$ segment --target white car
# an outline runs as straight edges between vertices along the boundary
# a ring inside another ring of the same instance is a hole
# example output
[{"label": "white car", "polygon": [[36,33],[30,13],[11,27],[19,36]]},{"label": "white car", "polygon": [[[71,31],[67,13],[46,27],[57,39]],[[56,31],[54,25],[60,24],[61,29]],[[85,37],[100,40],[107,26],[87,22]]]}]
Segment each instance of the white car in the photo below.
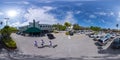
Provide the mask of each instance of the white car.
[{"label": "white car", "polygon": [[98,40],[98,44],[102,46],[106,44],[107,44],[108,40],[109,39],[104,37]]},{"label": "white car", "polygon": [[111,38],[115,38],[117,36],[115,34],[111,34]]},{"label": "white car", "polygon": [[116,36],[120,36],[119,32],[118,34],[117,32]]},{"label": "white car", "polygon": [[98,35],[90,35],[91,38],[93,38],[97,36]]},{"label": "white car", "polygon": [[100,35],[98,36],[93,39],[94,41],[98,41],[100,39],[104,37],[101,35]]},{"label": "white car", "polygon": [[110,34],[107,34],[107,35],[102,38],[101,38],[98,40],[98,44],[102,46],[107,44],[108,41],[110,41],[110,36],[111,38]]},{"label": "white car", "polygon": [[102,35],[96,34],[92,35],[90,35],[91,38],[95,38],[100,36]]}]

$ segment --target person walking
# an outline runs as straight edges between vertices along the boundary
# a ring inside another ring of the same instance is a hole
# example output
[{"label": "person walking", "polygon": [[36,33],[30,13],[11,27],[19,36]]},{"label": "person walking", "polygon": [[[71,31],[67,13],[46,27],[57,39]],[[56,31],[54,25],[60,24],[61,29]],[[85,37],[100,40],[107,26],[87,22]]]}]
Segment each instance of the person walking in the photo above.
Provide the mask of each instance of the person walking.
[{"label": "person walking", "polygon": [[42,39],[41,41],[41,45],[43,48],[44,44],[44,41]]},{"label": "person walking", "polygon": [[34,46],[37,47],[38,47],[37,41],[34,41]]},{"label": "person walking", "polygon": [[52,47],[52,41],[49,41],[49,47]]}]

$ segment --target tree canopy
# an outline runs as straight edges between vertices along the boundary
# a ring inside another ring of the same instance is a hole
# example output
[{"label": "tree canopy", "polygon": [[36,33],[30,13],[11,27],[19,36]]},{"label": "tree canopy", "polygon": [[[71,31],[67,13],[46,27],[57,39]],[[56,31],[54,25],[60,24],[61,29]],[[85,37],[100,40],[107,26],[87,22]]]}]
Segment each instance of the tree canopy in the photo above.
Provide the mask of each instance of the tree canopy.
[{"label": "tree canopy", "polygon": [[80,30],[80,26],[78,24],[74,24],[73,27],[74,30]]},{"label": "tree canopy", "polygon": [[100,31],[102,29],[99,27],[95,26],[91,26],[90,29],[94,31]]},{"label": "tree canopy", "polygon": [[11,33],[19,30],[16,29],[16,28],[8,26],[5,26],[2,30],[1,28],[1,32],[2,36],[6,36],[10,37]]},{"label": "tree canopy", "polygon": [[63,31],[66,30],[66,26],[59,24],[53,24],[53,28],[54,26],[55,30],[59,30]]},{"label": "tree canopy", "polygon": [[71,25],[71,23],[67,22],[66,22],[63,24],[67,27],[70,27]]}]

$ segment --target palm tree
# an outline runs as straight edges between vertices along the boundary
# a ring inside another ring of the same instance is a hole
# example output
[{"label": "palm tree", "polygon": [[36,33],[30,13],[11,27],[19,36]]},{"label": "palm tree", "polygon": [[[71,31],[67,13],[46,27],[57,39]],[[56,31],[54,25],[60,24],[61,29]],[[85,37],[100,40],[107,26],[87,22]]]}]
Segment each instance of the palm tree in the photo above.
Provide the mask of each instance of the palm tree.
[{"label": "palm tree", "polygon": [[0,25],[4,24],[2,23],[4,22],[0,22]]},{"label": "palm tree", "polygon": [[119,26],[119,25],[120,24],[116,24],[117,30]]},{"label": "palm tree", "polygon": [[60,25],[61,24],[57,23],[57,28],[58,32],[60,29]]},{"label": "palm tree", "polygon": [[72,26],[71,25],[71,23],[67,22],[64,23],[64,24],[67,28],[68,30],[68,27]]}]

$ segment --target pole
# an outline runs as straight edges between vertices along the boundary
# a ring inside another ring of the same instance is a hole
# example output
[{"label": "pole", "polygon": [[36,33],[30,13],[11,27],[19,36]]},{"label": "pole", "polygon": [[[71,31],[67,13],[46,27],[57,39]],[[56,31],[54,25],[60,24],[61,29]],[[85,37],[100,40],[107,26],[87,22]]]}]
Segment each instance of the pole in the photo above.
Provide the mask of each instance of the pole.
[{"label": "pole", "polygon": [[9,18],[3,18],[6,19],[6,25],[7,27],[8,23]]}]

